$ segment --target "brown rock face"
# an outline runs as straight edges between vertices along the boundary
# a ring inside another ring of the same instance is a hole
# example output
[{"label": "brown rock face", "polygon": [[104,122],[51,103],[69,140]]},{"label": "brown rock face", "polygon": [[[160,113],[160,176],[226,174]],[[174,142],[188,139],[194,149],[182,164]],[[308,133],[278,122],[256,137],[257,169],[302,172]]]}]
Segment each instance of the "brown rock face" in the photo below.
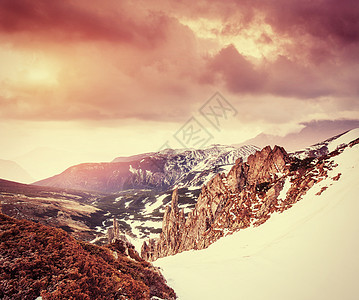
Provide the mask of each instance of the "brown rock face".
[{"label": "brown rock face", "polygon": [[252,155],[250,155],[246,163],[243,163],[240,158],[228,174],[227,179],[229,185],[236,190],[243,190],[244,187],[257,185],[265,182],[269,182],[277,178],[282,176],[283,172],[286,172],[289,158],[284,148],[275,146],[273,150],[268,146]]},{"label": "brown rock face", "polygon": [[[171,205],[166,209],[163,221],[162,232],[158,239],[152,239],[143,244],[141,254],[144,259],[152,261],[158,258],[176,254],[186,250],[206,248],[221,237],[247,227],[260,225],[270,218],[271,213],[281,212],[290,207],[302,197],[311,186],[326,174],[326,169],[330,168],[325,159],[301,161],[297,159],[291,159],[283,148],[276,146],[272,149],[268,146],[248,157],[247,163],[239,159],[227,175],[219,174],[203,186],[195,207],[185,219],[183,210],[179,211],[177,203],[178,197],[176,189],[173,193]],[[284,196],[280,194],[286,181],[290,186]]]}]

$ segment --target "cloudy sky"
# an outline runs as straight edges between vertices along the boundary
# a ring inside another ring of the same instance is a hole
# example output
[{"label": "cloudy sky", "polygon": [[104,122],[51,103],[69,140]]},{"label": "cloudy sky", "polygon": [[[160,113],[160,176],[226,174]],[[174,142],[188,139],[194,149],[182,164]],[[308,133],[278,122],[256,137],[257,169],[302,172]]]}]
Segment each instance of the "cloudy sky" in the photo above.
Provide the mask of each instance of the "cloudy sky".
[{"label": "cloudy sky", "polygon": [[[298,131],[315,121],[354,122],[359,119],[359,2],[352,0],[277,0],[179,1],[157,0],[136,1],[102,0],[51,1],[45,0],[0,0],[0,131],[2,139],[0,158],[15,159],[31,151],[45,147],[82,155],[88,159],[109,160],[116,156],[157,150],[165,145],[175,148],[211,143],[239,143],[262,132],[283,135]],[[190,141],[186,128],[200,135]]]}]

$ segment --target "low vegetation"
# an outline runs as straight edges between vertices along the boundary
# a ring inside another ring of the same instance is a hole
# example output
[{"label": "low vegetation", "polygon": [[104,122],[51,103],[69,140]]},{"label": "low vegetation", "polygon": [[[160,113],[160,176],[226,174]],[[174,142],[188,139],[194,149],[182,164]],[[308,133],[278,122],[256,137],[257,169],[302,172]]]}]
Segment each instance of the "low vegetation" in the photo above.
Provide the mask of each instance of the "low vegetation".
[{"label": "low vegetation", "polygon": [[16,300],[33,300],[40,296],[44,299],[138,299],[150,299],[154,296],[164,299],[175,299],[175,292],[167,286],[163,277],[150,263],[143,261],[133,249],[126,247],[120,242],[114,243],[106,247],[102,247],[78,241],[62,230],[46,226],[25,220],[19,220],[0,214],[0,299],[7,300],[11,299]]}]

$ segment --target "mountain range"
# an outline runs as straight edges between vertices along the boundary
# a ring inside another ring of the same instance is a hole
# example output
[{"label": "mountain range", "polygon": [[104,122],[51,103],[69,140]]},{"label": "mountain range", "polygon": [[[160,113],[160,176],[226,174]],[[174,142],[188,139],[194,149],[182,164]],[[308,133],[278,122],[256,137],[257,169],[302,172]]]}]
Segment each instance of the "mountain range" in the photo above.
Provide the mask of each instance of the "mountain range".
[{"label": "mountain range", "polygon": [[[358,170],[359,128],[336,135],[299,151],[289,152],[281,146],[259,148],[249,145],[237,147],[233,146],[213,145],[204,149],[170,149],[127,157],[120,157],[109,163],[96,163],[76,165],[58,175],[30,185],[0,180],[1,213],[13,218],[1,217],[2,226],[8,230],[7,223],[17,224],[15,219],[27,219],[30,224],[40,223],[65,230],[67,235],[102,247],[121,232],[141,250],[142,261],[153,261],[161,268],[180,299],[237,299],[239,283],[246,299],[262,299],[272,292],[272,287],[281,282],[289,275],[298,280],[280,288],[277,299],[285,299],[293,289],[298,294],[293,299],[319,299],[321,287],[340,297],[337,289],[323,279],[320,287],[311,288],[307,298],[299,287],[302,281],[308,285],[315,275],[329,278],[331,261],[334,255],[346,256],[346,248],[352,260],[358,261],[356,256],[355,231],[359,227],[355,216]],[[352,269],[344,276],[345,280],[337,279],[339,286],[346,289],[346,294],[355,290],[350,277],[355,275]],[[259,278],[264,290],[253,296],[252,292],[256,285],[250,281],[256,273],[256,267],[265,271]],[[325,258],[318,258],[318,268],[314,255],[320,255],[317,249],[328,252]],[[120,248],[126,254],[132,246],[124,246],[129,241],[122,241]],[[215,274],[209,288],[206,281],[208,277],[207,266],[210,273]],[[102,249],[85,245],[85,248],[100,254]],[[173,293],[164,286],[162,292],[174,297]],[[343,247],[334,244],[338,234]],[[216,280],[227,289],[215,288]],[[303,275],[293,275],[289,266]],[[350,268],[348,258],[344,258],[345,266]],[[294,264],[289,260],[294,257],[300,261]],[[296,247],[292,248],[291,239],[293,235]],[[148,284],[142,291],[152,291]],[[130,280],[129,285],[141,285]],[[54,289],[50,286],[43,295]],[[301,253],[306,253],[306,259],[301,258]],[[330,298],[330,292],[325,292],[326,298]],[[267,256],[272,262],[266,261]]]},{"label": "mountain range", "polygon": [[[202,184],[219,172],[228,170],[240,156],[244,159],[257,150],[255,146],[247,146],[238,148],[218,145],[214,145],[205,149],[199,150],[175,150],[169,149],[154,153],[148,153],[125,158],[117,158],[111,163],[94,163],[77,165],[56,176],[32,185],[20,185],[14,182],[0,181],[0,195],[3,205],[3,210],[10,216],[23,218],[62,228],[76,236],[86,240],[95,239],[98,244],[106,241],[105,234],[115,216],[118,220],[121,230],[131,237],[144,239],[161,232],[161,224],[165,205],[171,201],[171,192],[174,186],[179,186],[179,204],[188,211],[193,208]],[[42,187],[36,184],[49,185]]]},{"label": "mountain range", "polygon": [[149,153],[123,158],[116,158],[113,162],[107,163],[90,163],[77,165],[69,168],[60,174],[47,179],[42,180],[35,183],[37,185],[76,189],[101,192],[113,193],[131,189],[144,189],[148,188],[162,191],[170,189],[177,185],[185,187],[196,187],[200,186],[207,180],[220,171],[224,171],[234,164],[235,160],[239,157],[245,158],[256,151],[257,147],[248,145],[239,147],[216,145],[203,149],[186,149],[178,150],[168,149],[153,153]]},{"label": "mountain range", "polygon": [[[4,210],[12,217],[20,216],[29,220],[39,221],[45,224],[60,227],[86,240],[93,240],[100,244],[106,241],[106,229],[111,226],[114,216],[118,220],[121,231],[132,237],[135,244],[139,250],[143,239],[157,236],[162,230],[162,221],[165,211],[165,206],[171,202],[172,190],[177,187],[179,209],[183,209],[185,217],[193,210],[200,194],[203,184],[207,184],[216,174],[228,173],[240,156],[245,163],[249,155],[260,149],[253,146],[244,146],[238,147],[218,145],[213,145],[201,150],[188,149],[180,150],[167,149],[159,152],[141,154],[130,157],[117,158],[111,163],[96,163],[76,165],[56,176],[40,182],[40,184],[52,185],[55,187],[44,187],[33,185],[26,186],[12,183],[13,187],[9,190],[10,182],[0,181],[0,197],[2,201]],[[327,140],[288,155],[292,159],[304,159],[308,157],[318,157],[329,153],[334,148],[329,145],[340,139],[341,134]],[[64,204],[63,200],[70,201],[71,208],[69,211],[70,204]],[[87,205],[88,212],[84,212],[83,205]],[[355,130],[347,133],[355,136]],[[117,177],[120,182],[116,182]]]}]

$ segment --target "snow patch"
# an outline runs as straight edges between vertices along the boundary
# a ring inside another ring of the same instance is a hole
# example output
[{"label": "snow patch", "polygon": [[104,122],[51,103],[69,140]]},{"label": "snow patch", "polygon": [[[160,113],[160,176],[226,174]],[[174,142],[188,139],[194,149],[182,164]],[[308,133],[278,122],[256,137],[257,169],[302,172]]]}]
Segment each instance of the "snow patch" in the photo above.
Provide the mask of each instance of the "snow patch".
[{"label": "snow patch", "polygon": [[163,201],[168,195],[166,194],[164,194],[156,197],[156,201],[152,203],[146,204],[145,211],[146,214],[152,214],[154,211],[162,206],[163,206]]},{"label": "snow patch", "polygon": [[114,202],[118,202],[122,200],[124,197],[122,196],[117,197],[114,201]]},{"label": "snow patch", "polygon": [[280,193],[278,197],[278,200],[280,200],[284,201],[286,199],[287,193],[289,190],[291,186],[290,180],[292,179],[288,176],[285,180],[285,182],[283,188]]},{"label": "snow patch", "polygon": [[133,168],[131,164],[129,167],[129,171],[134,174],[137,174],[137,169]]}]

